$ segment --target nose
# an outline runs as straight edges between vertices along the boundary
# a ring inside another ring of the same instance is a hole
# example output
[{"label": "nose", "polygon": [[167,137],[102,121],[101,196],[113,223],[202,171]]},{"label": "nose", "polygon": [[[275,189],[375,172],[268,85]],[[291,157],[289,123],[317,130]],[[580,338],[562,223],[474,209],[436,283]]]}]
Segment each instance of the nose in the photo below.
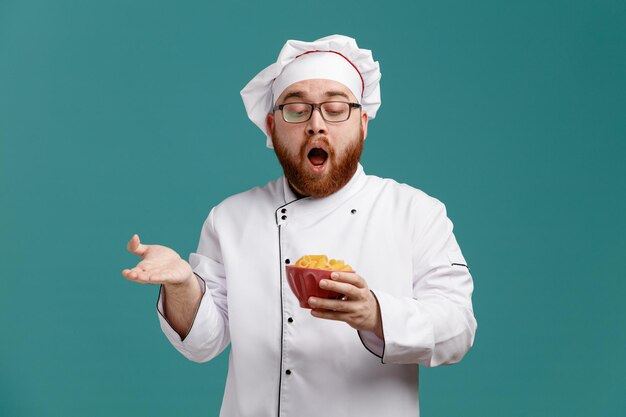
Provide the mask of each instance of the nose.
[{"label": "nose", "polygon": [[307,134],[311,135],[322,134],[327,134],[327,127],[325,122],[321,114],[321,110],[319,107],[314,109],[309,120],[306,125]]}]

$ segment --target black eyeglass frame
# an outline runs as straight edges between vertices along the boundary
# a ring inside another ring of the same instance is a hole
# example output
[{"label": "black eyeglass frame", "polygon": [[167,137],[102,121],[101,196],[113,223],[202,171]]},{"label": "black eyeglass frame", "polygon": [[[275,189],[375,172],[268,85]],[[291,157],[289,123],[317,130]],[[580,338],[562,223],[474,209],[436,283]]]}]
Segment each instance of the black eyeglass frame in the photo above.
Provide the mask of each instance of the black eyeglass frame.
[{"label": "black eyeglass frame", "polygon": [[[317,109],[319,109],[321,117],[325,122],[332,123],[342,123],[348,120],[351,116],[351,110],[354,108],[362,108],[362,105],[358,103],[345,102],[341,101],[325,101],[327,102],[317,103],[295,102],[286,103],[274,106],[272,109],[273,112],[280,109],[283,120],[287,123],[295,124],[308,122],[312,116],[313,112]],[[337,121],[330,121],[325,118],[323,113],[321,109],[321,106],[328,103],[341,103],[349,105],[349,109],[348,114],[345,120]],[[286,105],[290,105],[293,104],[303,104],[311,106],[311,112],[309,113],[309,117],[305,120],[294,122],[286,120],[284,114],[283,109]]]}]

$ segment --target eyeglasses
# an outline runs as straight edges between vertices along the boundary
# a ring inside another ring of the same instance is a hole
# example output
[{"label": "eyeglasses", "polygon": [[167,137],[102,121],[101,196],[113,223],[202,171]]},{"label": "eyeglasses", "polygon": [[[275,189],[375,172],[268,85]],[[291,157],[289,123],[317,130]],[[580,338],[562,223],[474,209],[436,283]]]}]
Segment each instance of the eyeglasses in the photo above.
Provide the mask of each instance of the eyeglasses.
[{"label": "eyeglasses", "polygon": [[349,119],[353,108],[361,108],[361,104],[337,101],[329,101],[321,103],[289,103],[277,105],[272,109],[273,111],[280,110],[284,121],[288,123],[298,123],[307,122],[311,117],[314,109],[319,108],[321,116],[325,121],[334,123],[339,122],[343,122]]}]

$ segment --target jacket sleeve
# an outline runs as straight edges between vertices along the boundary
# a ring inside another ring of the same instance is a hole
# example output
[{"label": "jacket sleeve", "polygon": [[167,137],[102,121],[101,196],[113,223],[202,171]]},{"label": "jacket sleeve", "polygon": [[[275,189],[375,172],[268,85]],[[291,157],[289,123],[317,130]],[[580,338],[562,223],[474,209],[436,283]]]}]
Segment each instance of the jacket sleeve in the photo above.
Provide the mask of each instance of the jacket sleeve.
[{"label": "jacket sleeve", "polygon": [[181,338],[168,322],[163,312],[163,288],[159,293],[157,304],[157,310],[161,328],[168,339],[179,352],[189,359],[196,362],[205,362],[211,360],[224,350],[231,340],[228,329],[228,315],[226,281],[219,242],[214,225],[214,210],[212,210],[203,226],[197,252],[190,254],[189,261],[203,288],[204,292],[190,331],[185,337]]},{"label": "jacket sleeve", "polygon": [[438,200],[421,223],[417,221],[413,238],[413,274],[412,278],[413,292],[412,296],[402,297],[393,296],[383,291],[373,290],[380,307],[385,343],[372,334],[361,336],[364,343],[372,352],[381,356],[383,363],[406,364],[414,363],[430,367],[455,363],[461,360],[473,344],[477,324],[474,317],[471,299],[473,284],[469,269],[453,234],[453,223],[447,218],[445,206]]}]

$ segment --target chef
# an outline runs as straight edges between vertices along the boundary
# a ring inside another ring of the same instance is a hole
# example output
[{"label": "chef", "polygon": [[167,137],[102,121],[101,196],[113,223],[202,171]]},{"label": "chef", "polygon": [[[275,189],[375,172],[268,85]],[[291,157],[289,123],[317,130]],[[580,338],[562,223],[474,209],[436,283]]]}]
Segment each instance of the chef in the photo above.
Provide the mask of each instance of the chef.
[{"label": "chef", "polygon": [[[200,363],[213,359],[230,344],[229,368],[220,416],[226,417],[287,416],[418,416],[418,365],[430,367],[459,362],[472,345],[476,328],[471,299],[473,281],[442,203],[411,186],[367,174],[359,162],[369,122],[380,107],[380,70],[370,51],[359,48],[353,38],[335,35],[309,42],[288,40],[275,61],[250,81],[241,93],[249,118],[266,134],[267,146],[274,149],[285,175],[263,186],[230,197],[212,209],[203,225],[197,250],[186,263],[175,251],[164,246],[142,244],[135,234],[127,245],[129,250],[142,258],[136,267],[121,272],[128,280],[161,285],[157,307],[161,328],[174,347],[187,358]],[[309,298],[312,309],[303,309],[287,283],[285,268],[306,254],[324,254],[350,264],[355,272],[334,272],[330,279],[320,281],[320,287],[343,294],[342,299]]]}]

